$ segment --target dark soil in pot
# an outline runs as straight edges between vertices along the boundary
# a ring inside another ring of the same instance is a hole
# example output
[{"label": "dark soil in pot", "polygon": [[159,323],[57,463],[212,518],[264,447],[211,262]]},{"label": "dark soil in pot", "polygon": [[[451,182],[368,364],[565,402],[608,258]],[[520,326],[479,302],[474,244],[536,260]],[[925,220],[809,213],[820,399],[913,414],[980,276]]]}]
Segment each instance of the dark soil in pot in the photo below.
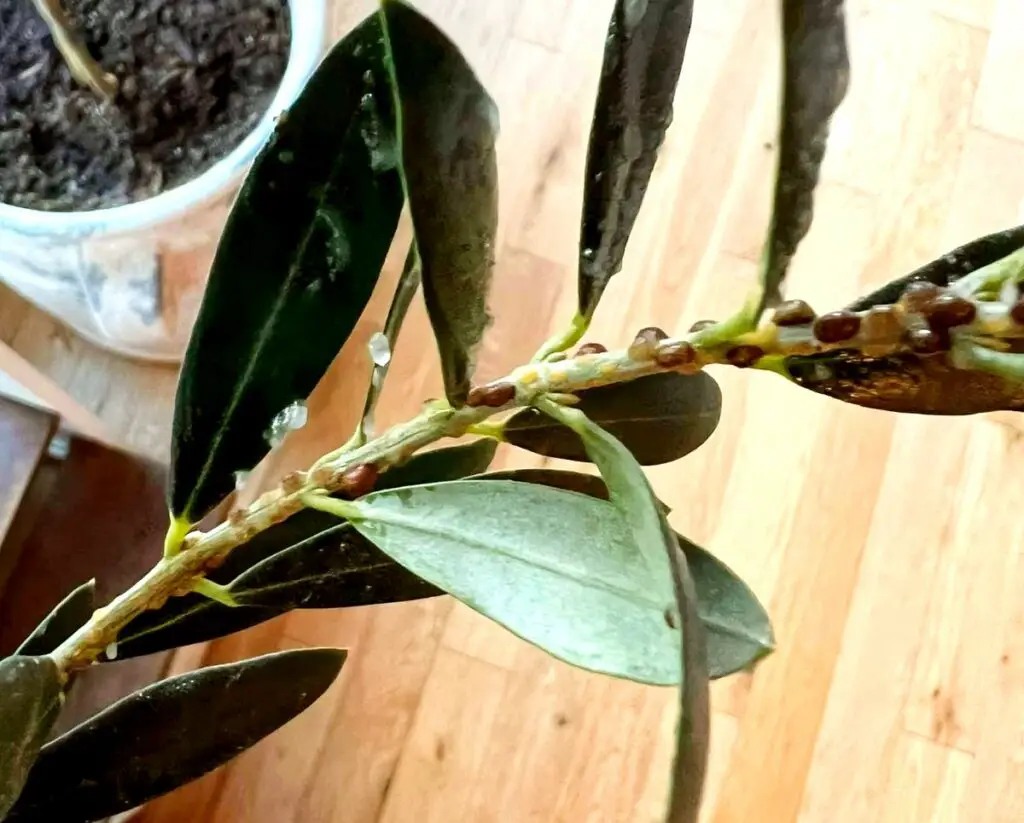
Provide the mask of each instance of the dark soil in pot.
[{"label": "dark soil in pot", "polygon": [[30,0],[0,0],[0,202],[27,208],[56,211],[84,211],[144,200],[196,177],[235,148],[254,127],[270,103],[286,68],[290,38],[287,0],[63,0],[63,7],[99,65],[119,78],[119,94],[111,104],[75,82]]}]

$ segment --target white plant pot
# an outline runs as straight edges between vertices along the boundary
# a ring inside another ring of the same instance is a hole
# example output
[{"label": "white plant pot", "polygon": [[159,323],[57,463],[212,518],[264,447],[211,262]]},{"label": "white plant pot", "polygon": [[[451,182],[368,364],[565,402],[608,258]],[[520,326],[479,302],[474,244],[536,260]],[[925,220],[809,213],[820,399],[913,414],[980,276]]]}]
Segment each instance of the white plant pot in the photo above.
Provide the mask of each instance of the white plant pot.
[{"label": "white plant pot", "polygon": [[182,357],[202,296],[213,252],[240,180],[257,153],[271,135],[277,116],[292,103],[321,59],[326,39],[327,0],[289,0],[291,39],[288,63],[279,89],[258,125],[233,151],[195,179],[152,198],[127,205],[85,212],[45,212],[0,204],[0,280],[92,342],[130,357],[161,362],[176,362]]}]

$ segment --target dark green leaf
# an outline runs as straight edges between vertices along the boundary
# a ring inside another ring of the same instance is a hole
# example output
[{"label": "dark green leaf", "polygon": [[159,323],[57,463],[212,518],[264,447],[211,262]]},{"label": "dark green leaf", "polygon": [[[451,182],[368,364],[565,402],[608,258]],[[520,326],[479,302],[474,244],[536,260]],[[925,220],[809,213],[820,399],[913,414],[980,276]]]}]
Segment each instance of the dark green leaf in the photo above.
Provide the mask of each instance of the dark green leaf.
[{"label": "dark green leaf", "polygon": [[694,823],[698,820],[708,759],[710,728],[708,650],[702,621],[697,612],[698,596],[685,558],[668,523],[662,515],[661,520],[664,544],[670,559],[681,628],[682,667],[685,674],[680,690],[680,709],[667,820],[671,823]]},{"label": "dark green leaf", "polygon": [[715,556],[677,533],[675,537],[684,554],[695,587],[698,612],[703,625],[707,648],[707,668],[710,679],[718,679],[748,668],[775,649],[775,641],[768,614],[744,581]]},{"label": "dark green leaf", "polygon": [[59,604],[50,613],[14,653],[26,656],[49,654],[90,619],[95,607],[95,581],[91,580],[74,590]]},{"label": "dark green leaf", "polygon": [[695,587],[685,558],[650,486],[642,469],[624,445],[578,410],[562,407],[543,397],[538,403],[545,412],[579,434],[591,460],[599,469],[608,487],[610,501],[626,520],[636,548],[643,557],[648,584],[662,602],[665,622],[672,628],[681,677],[680,707],[668,820],[674,823],[697,823],[709,745],[708,654],[703,627],[699,616]]},{"label": "dark green leaf", "polygon": [[405,601],[437,596],[443,592],[405,569],[379,550],[348,523],[341,523],[263,561],[239,577],[229,589],[240,603],[278,608],[335,608]]},{"label": "dark green leaf", "polygon": [[509,480],[547,486],[579,493],[602,500],[608,501],[608,490],[603,480],[599,476],[569,471],[549,469],[516,469],[487,473],[471,479],[500,480]]},{"label": "dark green leaf", "polygon": [[497,109],[456,46],[426,18],[400,0],[384,0],[382,8],[396,96],[399,102],[402,169],[420,257],[424,298],[439,347],[446,394],[452,406],[462,406],[469,391],[475,353],[489,320],[486,305],[492,272],[497,219],[497,176],[494,144],[497,136]]},{"label": "dark green leaf", "polygon": [[436,449],[417,454],[404,464],[393,468],[382,475],[377,485],[377,490],[382,490],[427,483],[456,480],[485,471],[493,460],[498,444],[494,440],[483,438],[463,445]]},{"label": "dark green leaf", "polygon": [[[258,535],[232,552],[223,566],[210,574],[213,581],[229,586],[237,599],[247,605],[231,608],[195,594],[170,599],[161,609],[144,612],[122,631],[117,646],[117,660],[213,639],[266,621],[294,608],[329,608],[390,602],[433,596],[439,592],[401,567],[337,517],[315,510],[304,510]],[[492,440],[482,439],[463,445],[423,452],[380,476],[378,489],[457,479],[484,471],[493,459],[497,444]]]},{"label": "dark green leaf", "polygon": [[627,242],[640,209],[664,135],[672,119],[672,104],[690,29],[693,0],[616,0],[607,34],[600,83],[590,135],[585,178],[578,281],[579,314],[590,319],[610,278],[621,269]]},{"label": "dark green leaf", "polygon": [[376,492],[354,503],[361,517],[352,524],[378,547],[414,573],[560,659],[582,668],[663,686],[679,682],[678,634],[664,622],[665,599],[652,595],[649,577],[622,516],[611,504],[578,494],[522,482],[466,480]]},{"label": "dark green leaf", "polygon": [[859,406],[893,412],[935,415],[962,415],[1004,410],[1024,410],[1024,382],[979,371],[954,368],[947,363],[944,354],[922,357],[909,354],[878,358],[869,358],[852,351],[839,351],[815,356],[786,358],[786,367],[797,384],[812,391]]},{"label": "dark green leaf", "polygon": [[[144,613],[131,622],[122,632],[116,647],[116,660],[151,654],[207,641],[234,633],[268,621],[286,612],[284,608],[279,609],[243,606],[232,608],[214,602],[197,594],[190,594],[173,598],[162,608]],[[110,660],[105,653],[99,659],[105,662]]]},{"label": "dark green leaf", "polygon": [[862,311],[877,305],[895,304],[910,283],[921,281],[944,287],[973,272],[997,262],[1024,247],[1024,225],[984,236],[963,245],[906,275],[888,283],[871,293],[854,301],[847,308],[853,311]]},{"label": "dark green leaf", "polygon": [[373,14],[331,50],[255,162],[240,191],[223,234],[180,377],[175,408],[169,507],[178,520],[197,521],[234,488],[234,471],[251,469],[269,450],[266,435],[274,417],[293,402],[306,399],[352,331],[374,287],[395,231],[403,201],[393,124],[394,118],[379,21]]},{"label": "dark green leaf", "polygon": [[[669,373],[648,376],[629,382],[579,392],[580,403],[576,407],[621,441],[641,464],[654,465],[673,461],[695,450],[709,438],[717,426],[721,411],[721,391],[713,378],[702,372],[691,376]],[[526,409],[515,414],[505,425],[504,434],[509,443],[545,456],[582,461],[589,460],[578,434],[533,409]]]},{"label": "dark green leaf", "polygon": [[52,659],[44,657],[15,656],[0,660],[0,820],[3,820],[21,793],[42,745],[58,715],[63,699],[61,677]]},{"label": "dark green leaf", "polygon": [[765,254],[761,303],[755,316],[759,316],[764,306],[777,303],[781,295],[780,288],[797,247],[810,228],[813,212],[813,196],[826,148],[830,119],[846,93],[849,75],[843,0],[783,0],[784,80],[778,166],[774,197],[773,217]]},{"label": "dark green leaf", "polygon": [[[608,500],[608,489],[603,479],[599,476],[570,471],[551,469],[514,469],[487,473],[469,479],[504,479],[549,486],[583,494],[603,500]],[[672,510],[659,499],[658,504],[663,513],[667,514]]]},{"label": "dark green leaf", "polygon": [[360,422],[360,431],[364,437],[369,436],[368,429],[372,428],[373,414],[387,375],[400,330],[412,301],[419,288],[421,279],[419,259],[415,244],[411,244],[384,325],[383,336],[388,346],[388,359],[381,364],[375,360]]},{"label": "dark green leaf", "polygon": [[228,665],[207,668],[165,680],[126,697],[44,747],[8,823],[56,821],[70,823],[96,820],[128,810],[197,778],[235,757],[305,710],[335,681],[345,659],[345,651],[333,649],[304,649],[281,652]]}]

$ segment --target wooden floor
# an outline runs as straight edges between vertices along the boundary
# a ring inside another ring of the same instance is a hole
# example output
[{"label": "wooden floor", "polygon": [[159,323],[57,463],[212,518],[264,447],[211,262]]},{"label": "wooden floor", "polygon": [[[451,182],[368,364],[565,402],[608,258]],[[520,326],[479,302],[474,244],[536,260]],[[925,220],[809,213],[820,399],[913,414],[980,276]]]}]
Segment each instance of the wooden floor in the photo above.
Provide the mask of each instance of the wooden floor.
[{"label": "wooden floor", "polygon": [[[713,751],[703,820],[707,823],[1018,823],[1024,820],[1024,436],[1019,416],[951,420],[885,416],[807,394],[772,375],[717,371],[726,398],[721,428],[700,453],[651,473],[678,529],[717,553],[748,580],[774,616],[780,650],[751,676],[736,677],[713,688]],[[299,613],[214,645],[213,661],[298,645],[337,644],[353,649],[341,680],[309,712],[231,765],[149,808],[145,823],[356,823],[660,821],[674,713],[673,693],[578,672],[556,662],[445,598],[369,610]],[[813,228],[797,260],[789,290],[824,311],[978,234],[1020,222],[1024,214],[1023,4],[1018,0],[848,0],[853,82],[835,123]],[[764,0],[706,0],[699,5],[673,123],[623,274],[612,281],[592,337],[621,346],[642,325],[678,330],[736,307],[754,277],[767,215],[778,85],[775,5]],[[493,308],[498,317],[482,359],[483,376],[496,376],[525,358],[573,309],[580,180],[608,0],[418,0],[463,46],[501,106],[502,227]],[[361,347],[387,306],[384,292],[312,402],[313,421],[263,468],[264,483],[348,436],[368,371]],[[386,418],[399,420],[440,389],[427,325],[418,307],[403,335],[386,397]],[[115,405],[100,414],[132,417],[131,430],[155,441],[165,433],[166,409],[150,419]],[[336,31],[352,24],[363,5],[339,0]],[[532,455],[502,451],[504,465],[536,465]],[[138,370],[153,392],[167,374]]]}]

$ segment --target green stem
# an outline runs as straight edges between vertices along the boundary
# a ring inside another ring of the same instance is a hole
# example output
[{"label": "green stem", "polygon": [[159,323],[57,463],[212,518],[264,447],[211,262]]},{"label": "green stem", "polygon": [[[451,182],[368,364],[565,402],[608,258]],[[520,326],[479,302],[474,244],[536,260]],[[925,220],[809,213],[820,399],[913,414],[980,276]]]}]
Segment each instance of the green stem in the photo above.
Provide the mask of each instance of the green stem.
[{"label": "green stem", "polygon": [[362,509],[358,504],[321,494],[311,493],[302,496],[301,501],[308,508],[319,510],[349,521],[356,521],[366,519]]},{"label": "green stem", "polygon": [[177,518],[172,515],[165,538],[163,554],[164,558],[170,558],[175,556],[179,552],[185,537],[191,529],[193,525],[188,520],[178,517]]},{"label": "green stem", "polygon": [[541,347],[532,359],[532,362],[543,362],[553,355],[564,352],[579,341],[589,328],[590,320],[577,312],[568,328],[548,339]]},{"label": "green stem", "polygon": [[1024,354],[1018,353],[996,351],[969,340],[956,341],[951,352],[950,361],[955,368],[981,371],[1014,381],[1024,382]]},{"label": "green stem", "polygon": [[[454,410],[445,402],[428,403],[417,416],[360,445],[352,444],[318,460],[302,488],[286,491],[282,487],[265,494],[247,508],[208,532],[192,532],[185,542],[186,523],[173,524],[166,543],[172,551],[140,581],[95,614],[52,654],[60,670],[66,673],[87,667],[132,619],[165,598],[189,592],[236,547],[308,506],[351,519],[361,516],[358,504],[325,496],[343,487],[347,470],[362,464],[373,464],[380,472],[403,462],[420,449],[447,437],[459,437],[468,432],[491,434],[498,427],[485,422],[493,416],[534,404],[556,404],[553,395],[572,395],[586,389],[626,382],[651,374],[674,371],[690,374],[709,364],[728,364],[730,347],[753,342],[764,350],[766,368],[778,371],[786,357],[851,348],[850,340],[834,344],[821,344],[809,333],[780,335],[770,324],[750,334],[750,305],[729,320],[680,339],[662,340],[651,350],[631,352],[629,348],[551,362],[534,362],[517,368],[499,382],[515,385],[514,399],[503,407],[465,406]],[[981,317],[974,324],[961,330],[965,339],[956,346],[953,360],[959,357],[966,367],[983,369],[1024,381],[1024,356],[991,351],[966,340],[970,334],[989,334]],[[909,353],[909,342],[896,342],[886,354]],[[677,354],[688,345],[695,353],[681,362]],[[557,405],[561,415],[571,420],[573,410]],[[1007,334],[1017,334],[1021,329],[1008,326]]]},{"label": "green stem", "polygon": [[192,591],[223,605],[234,608],[240,605],[235,599],[228,588],[206,578],[201,578],[194,581],[192,585]]},{"label": "green stem", "polygon": [[482,422],[469,425],[466,430],[466,433],[489,438],[502,442],[506,440],[504,433],[504,423],[493,421],[482,421]]}]

